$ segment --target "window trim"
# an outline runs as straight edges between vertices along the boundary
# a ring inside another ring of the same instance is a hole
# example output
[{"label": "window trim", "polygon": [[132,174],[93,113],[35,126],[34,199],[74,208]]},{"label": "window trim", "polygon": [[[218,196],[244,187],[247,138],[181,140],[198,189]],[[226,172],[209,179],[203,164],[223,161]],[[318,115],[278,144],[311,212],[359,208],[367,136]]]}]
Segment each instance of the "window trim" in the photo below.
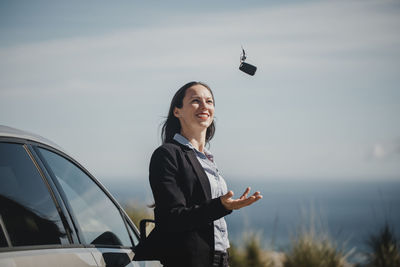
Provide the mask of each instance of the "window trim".
[{"label": "window trim", "polygon": [[[46,145],[40,144],[36,144],[33,148],[48,172],[60,195],[63,201],[66,206],[72,221],[73,221],[80,244],[86,247],[91,247],[118,248],[126,248],[131,249],[136,245],[131,235],[131,231],[127,228],[130,226],[135,235],[137,239],[140,239],[140,234],[139,236],[138,231],[131,220],[122,207],[103,185],[85,168],[78,162],[68,155],[52,147]],[[81,233],[82,231],[78,221],[76,217],[65,193],[58,181],[55,175],[52,171],[46,160],[38,148],[46,149],[58,155],[67,160],[73,164],[90,178],[98,187],[110,200],[118,210],[122,220],[123,220],[127,233],[131,242],[131,246],[105,245],[97,245],[87,244],[87,243],[84,237]]]},{"label": "window trim", "polygon": [[62,187],[56,177],[51,168],[42,154],[39,148],[42,148],[48,150],[61,156],[58,150],[50,149],[50,147],[44,146],[34,146],[33,148],[36,153],[40,159],[42,163],[46,169],[50,177],[61,197],[65,205],[68,212],[68,214],[73,224],[78,240],[77,239],[78,244],[85,245],[86,241],[84,237],[81,233],[82,230],[77,219],[74,212]]},{"label": "window trim", "polygon": [[6,247],[0,248],[0,253],[5,252],[24,251],[29,250],[33,250],[52,249],[59,249],[78,248],[87,248],[86,246],[78,244],[63,244],[59,245],[32,245],[13,247]]},{"label": "window trim", "polygon": [[[3,220],[2,217],[1,213],[0,215],[0,228],[2,232],[3,233],[6,240],[7,246],[8,247],[13,247],[12,244],[12,243],[7,230]],[[1,246],[0,248],[2,248]]]},{"label": "window trim", "polygon": [[59,204],[58,200],[56,196],[56,192],[52,186],[50,185],[41,165],[40,164],[34,154],[31,150],[31,141],[19,138],[7,137],[0,137],[0,143],[12,144],[22,146],[22,147],[32,163],[35,167],[39,174],[42,180],[44,185],[48,191],[54,204],[61,221],[63,227],[66,232],[69,244],[63,244],[41,245],[33,245],[17,246],[13,246],[7,229],[2,219],[0,213],[1,223],[0,227],[6,238],[7,243],[8,247],[1,247],[0,251],[7,250],[13,251],[15,250],[19,250],[19,248],[32,247],[38,247],[47,246],[51,247],[58,246],[70,246],[72,243],[71,234],[69,230],[70,226],[62,219],[66,217],[65,216]]},{"label": "window trim", "polygon": [[39,167],[42,171],[45,178],[46,184],[52,191],[55,201],[57,210],[59,213],[65,229],[68,235],[70,244],[75,244],[78,239],[74,226],[73,221],[69,219],[68,213],[68,209],[67,209],[64,201],[60,195],[59,190],[53,182],[47,168],[36,152],[34,148],[37,145],[33,144],[27,144],[30,152],[34,158]]}]

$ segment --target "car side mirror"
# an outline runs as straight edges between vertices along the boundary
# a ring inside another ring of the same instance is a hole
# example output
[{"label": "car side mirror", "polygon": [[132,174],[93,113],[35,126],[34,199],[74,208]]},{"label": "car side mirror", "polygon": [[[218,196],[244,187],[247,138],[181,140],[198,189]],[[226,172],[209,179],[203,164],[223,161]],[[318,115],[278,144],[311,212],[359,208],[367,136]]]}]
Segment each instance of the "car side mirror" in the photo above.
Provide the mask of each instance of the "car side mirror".
[{"label": "car side mirror", "polygon": [[[149,219],[144,219],[140,221],[139,229],[140,231],[140,240],[143,241],[147,238],[147,234],[148,234],[146,230],[150,224],[154,224],[150,229],[150,230],[154,228],[155,226],[155,220]],[[149,230],[148,232],[150,232]]]}]

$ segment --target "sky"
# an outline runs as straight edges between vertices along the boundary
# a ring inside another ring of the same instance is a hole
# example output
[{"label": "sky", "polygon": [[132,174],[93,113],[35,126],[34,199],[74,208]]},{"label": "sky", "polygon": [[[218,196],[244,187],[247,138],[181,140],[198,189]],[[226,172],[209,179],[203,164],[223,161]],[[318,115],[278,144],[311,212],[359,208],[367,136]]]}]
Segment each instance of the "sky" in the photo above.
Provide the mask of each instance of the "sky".
[{"label": "sky", "polygon": [[[149,160],[154,149],[161,144],[160,127],[167,113],[172,96],[181,86],[190,81],[203,81],[213,89],[216,105],[216,134],[209,147],[226,179],[278,179],[359,180],[400,179],[400,2],[387,0],[342,1],[142,1],[21,1],[2,0],[0,4],[0,124],[36,133],[56,142],[99,179],[147,179]],[[238,70],[242,45],[246,51],[247,62],[257,66],[256,76],[250,76]]]}]

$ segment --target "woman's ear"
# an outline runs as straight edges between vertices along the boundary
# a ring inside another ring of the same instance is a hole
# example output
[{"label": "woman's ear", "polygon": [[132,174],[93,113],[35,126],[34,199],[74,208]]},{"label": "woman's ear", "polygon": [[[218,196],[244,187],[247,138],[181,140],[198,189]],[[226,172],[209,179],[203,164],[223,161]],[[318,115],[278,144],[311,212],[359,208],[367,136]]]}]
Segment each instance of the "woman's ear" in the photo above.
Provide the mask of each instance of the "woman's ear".
[{"label": "woman's ear", "polygon": [[179,118],[180,117],[180,113],[178,108],[176,107],[175,106],[173,113],[175,117]]}]

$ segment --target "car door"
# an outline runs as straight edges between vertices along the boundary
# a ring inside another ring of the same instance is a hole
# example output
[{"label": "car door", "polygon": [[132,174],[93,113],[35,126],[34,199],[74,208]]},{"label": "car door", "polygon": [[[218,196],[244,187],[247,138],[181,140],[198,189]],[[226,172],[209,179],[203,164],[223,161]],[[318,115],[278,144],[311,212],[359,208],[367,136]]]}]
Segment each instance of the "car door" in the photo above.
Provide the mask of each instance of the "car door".
[{"label": "car door", "polygon": [[134,255],[132,248],[138,242],[138,238],[136,230],[134,230],[122,209],[97,180],[90,176],[84,169],[71,159],[43,147],[38,147],[35,150],[39,155],[48,170],[65,202],[77,230],[80,242],[91,251],[96,261],[99,266],[149,266],[157,263],[135,262],[132,261]]},{"label": "car door", "polygon": [[62,209],[57,200],[57,192],[53,191],[44,174],[35,160],[27,144],[20,140],[4,139],[0,138],[0,266],[11,266],[15,267],[22,266],[42,267],[53,266],[72,266],[85,267],[98,265],[89,249],[74,245],[74,235],[63,215]]}]

